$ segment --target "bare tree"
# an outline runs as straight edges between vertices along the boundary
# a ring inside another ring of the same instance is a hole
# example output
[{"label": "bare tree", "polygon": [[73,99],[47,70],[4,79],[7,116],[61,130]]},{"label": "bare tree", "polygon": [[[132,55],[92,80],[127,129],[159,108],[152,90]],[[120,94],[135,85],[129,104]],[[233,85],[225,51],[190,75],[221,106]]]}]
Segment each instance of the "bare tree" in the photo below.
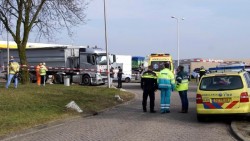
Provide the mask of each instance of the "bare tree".
[{"label": "bare tree", "polygon": [[[19,53],[20,62],[23,67],[28,65],[26,57],[26,53],[25,49],[29,38],[29,34],[32,32],[38,33],[39,37],[45,37],[48,39],[53,38],[54,32],[62,28],[67,28],[69,34],[71,27],[85,22],[86,16],[85,11],[87,7],[88,3],[84,0],[0,0],[0,26],[4,28],[10,33],[17,45]],[[22,68],[22,83],[27,85],[29,79],[29,75],[27,67]]]}]

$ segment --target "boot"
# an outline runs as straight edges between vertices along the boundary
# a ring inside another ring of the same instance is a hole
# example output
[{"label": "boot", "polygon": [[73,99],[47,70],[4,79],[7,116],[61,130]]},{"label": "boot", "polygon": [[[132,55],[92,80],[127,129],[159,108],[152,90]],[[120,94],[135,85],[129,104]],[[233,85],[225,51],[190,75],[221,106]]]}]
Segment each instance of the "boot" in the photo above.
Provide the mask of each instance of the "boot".
[{"label": "boot", "polygon": [[150,110],[150,113],[156,113],[156,111],[154,110]]},{"label": "boot", "polygon": [[183,110],[179,111],[179,113],[188,113],[188,110],[181,109]]}]

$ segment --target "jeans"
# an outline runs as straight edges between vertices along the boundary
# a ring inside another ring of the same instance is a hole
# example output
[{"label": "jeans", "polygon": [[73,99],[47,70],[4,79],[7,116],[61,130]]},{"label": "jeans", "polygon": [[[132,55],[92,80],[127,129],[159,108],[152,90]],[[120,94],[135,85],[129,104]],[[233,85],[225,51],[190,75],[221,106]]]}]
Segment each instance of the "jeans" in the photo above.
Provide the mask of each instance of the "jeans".
[{"label": "jeans", "polygon": [[8,79],[6,84],[6,88],[8,88],[14,76],[14,86],[16,89],[18,84],[18,79],[19,78],[15,77],[15,74],[9,74]]},{"label": "jeans", "polygon": [[182,105],[182,110],[187,111],[188,111],[189,104],[188,101],[187,94],[187,90],[183,90],[185,91],[179,91],[179,93]]},{"label": "jeans", "polygon": [[41,85],[45,86],[46,76],[47,75],[41,75]]},{"label": "jeans", "polygon": [[112,87],[113,83],[113,79],[114,78],[110,77],[110,84]]},{"label": "jeans", "polygon": [[121,78],[118,78],[118,88],[122,88],[122,82]]}]

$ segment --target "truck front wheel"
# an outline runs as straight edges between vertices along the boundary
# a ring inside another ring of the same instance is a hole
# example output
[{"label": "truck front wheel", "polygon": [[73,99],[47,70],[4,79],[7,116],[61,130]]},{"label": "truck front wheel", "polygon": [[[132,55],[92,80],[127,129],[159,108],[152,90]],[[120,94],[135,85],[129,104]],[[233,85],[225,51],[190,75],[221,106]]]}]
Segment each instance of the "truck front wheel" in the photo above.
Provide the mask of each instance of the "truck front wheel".
[{"label": "truck front wheel", "polygon": [[61,84],[62,82],[62,76],[59,74],[54,74],[53,77],[53,83],[57,84]]},{"label": "truck front wheel", "polygon": [[130,82],[130,78],[128,76],[126,79],[125,77],[125,82],[128,83]]},{"label": "truck front wheel", "polygon": [[90,76],[88,75],[84,75],[82,78],[82,84],[84,85],[88,85],[86,86],[90,85],[91,81],[90,80]]}]

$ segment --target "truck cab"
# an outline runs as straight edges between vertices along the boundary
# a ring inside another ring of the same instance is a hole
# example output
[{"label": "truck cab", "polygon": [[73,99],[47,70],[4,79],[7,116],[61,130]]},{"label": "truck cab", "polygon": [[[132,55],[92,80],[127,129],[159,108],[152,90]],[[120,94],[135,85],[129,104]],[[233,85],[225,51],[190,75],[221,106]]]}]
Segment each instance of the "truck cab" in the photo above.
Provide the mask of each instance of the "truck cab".
[{"label": "truck cab", "polygon": [[[109,69],[107,69],[107,55],[105,51],[103,49],[95,47],[93,48],[88,47],[86,48],[81,48],[79,51],[79,63],[80,73],[79,71],[80,78],[77,76],[73,77],[73,83],[76,79],[76,82],[79,81],[84,85],[88,85],[92,84],[93,85],[104,84],[107,79],[107,73]],[[109,65],[113,64],[115,61],[115,55],[111,54],[109,54]],[[96,73],[91,73],[94,72]]]}]

